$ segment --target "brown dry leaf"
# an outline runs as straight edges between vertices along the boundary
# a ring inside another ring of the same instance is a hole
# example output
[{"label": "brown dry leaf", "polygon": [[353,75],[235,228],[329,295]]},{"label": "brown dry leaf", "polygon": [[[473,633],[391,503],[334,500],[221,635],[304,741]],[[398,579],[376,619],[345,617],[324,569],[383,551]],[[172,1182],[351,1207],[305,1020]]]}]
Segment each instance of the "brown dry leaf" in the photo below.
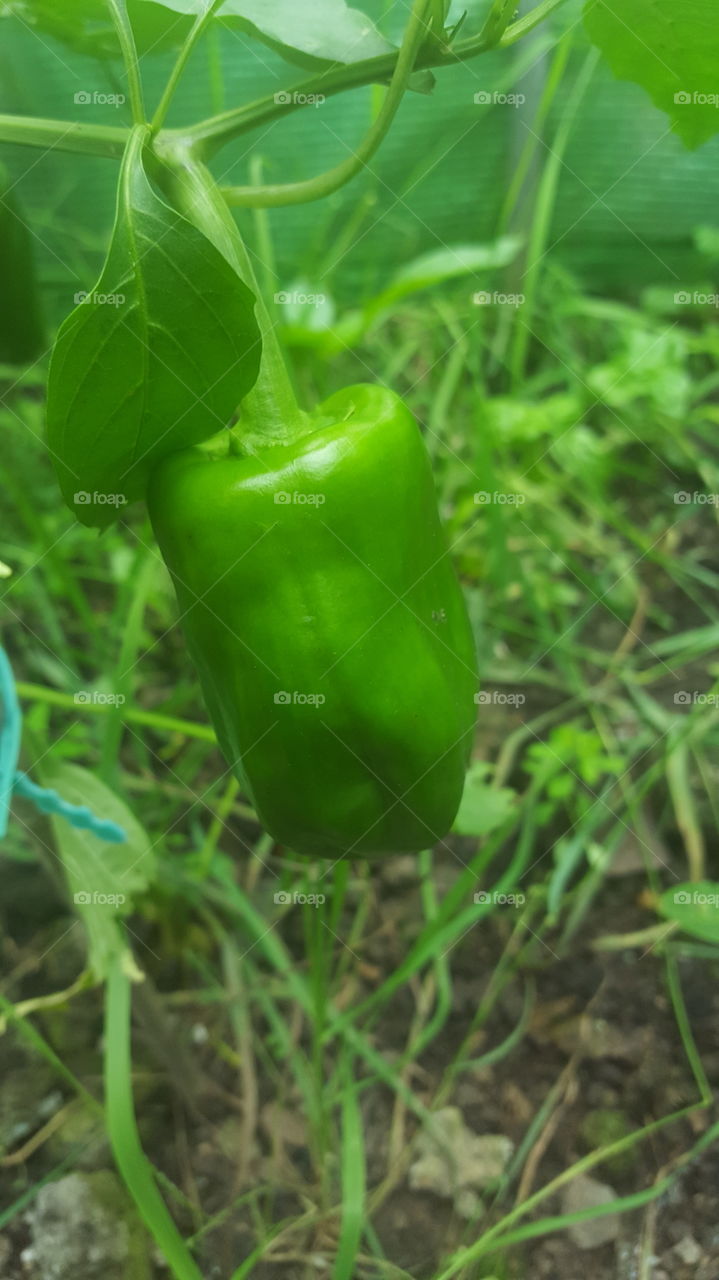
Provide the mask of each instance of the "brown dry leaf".
[{"label": "brown dry leaf", "polygon": [[557,1043],[557,1028],[576,1017],[576,1008],[577,1002],[575,996],[569,995],[537,1005],[533,1012],[529,1027],[529,1035],[541,1044]]},{"label": "brown dry leaf", "polygon": [[507,1111],[518,1123],[526,1126],[535,1114],[535,1106],[524,1092],[516,1083],[509,1081],[503,1086],[502,1093],[504,1105]]}]

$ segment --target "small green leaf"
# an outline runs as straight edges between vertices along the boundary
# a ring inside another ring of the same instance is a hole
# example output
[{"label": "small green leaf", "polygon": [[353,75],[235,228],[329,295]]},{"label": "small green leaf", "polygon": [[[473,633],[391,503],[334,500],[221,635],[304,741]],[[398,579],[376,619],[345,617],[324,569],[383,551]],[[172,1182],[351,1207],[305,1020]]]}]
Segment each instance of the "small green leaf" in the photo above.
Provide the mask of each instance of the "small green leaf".
[{"label": "small green leaf", "polygon": [[[346,312],[326,331],[330,341],[317,341],[316,346],[327,355],[355,346],[372,324],[404,298],[450,279],[476,275],[482,282],[486,282],[486,273],[509,265],[519,253],[523,241],[517,236],[506,236],[491,242],[449,246],[423,254],[403,266],[397,271],[384,290],[366,303],[363,308]],[[288,335],[290,341],[297,342],[296,332]]]},{"label": "small green leaf", "polygon": [[701,882],[680,884],[664,892],[658,900],[658,912],[666,918],[677,922],[686,933],[706,941],[719,944],[719,882],[702,881]]},{"label": "small green leaf", "polygon": [[466,778],[464,791],[459,811],[453,829],[457,834],[471,836],[485,836],[500,827],[510,815],[516,803],[516,792],[509,788],[494,788],[486,781],[490,766],[485,761],[476,761],[471,765]]},{"label": "small green leaf", "polygon": [[115,226],[105,267],[97,284],[61,326],[51,363],[48,390],[48,438],[65,500],[83,524],[105,527],[118,517],[126,503],[144,496],[149,471],[164,454],[206,440],[224,427],[257,378],[262,340],[253,313],[254,297],[225,258],[203,234],[160,199],[149,182],[143,164],[143,130],[134,131],[122,166]]},{"label": "small green leaf", "polygon": [[98,982],[106,977],[110,958],[127,950],[119,924],[121,917],[132,910],[133,898],[146,890],[153,880],[155,868],[152,846],[148,836],[125,803],[92,773],[72,764],[50,762],[39,770],[43,785],[53,788],[69,803],[88,807],[96,816],[114,821],[125,830],[128,839],[122,844],[105,842],[90,831],[73,827],[64,818],[53,816],[51,821],[74,907],[85,928],[88,938],[89,964]]},{"label": "small green leaf", "polygon": [[[334,63],[351,64],[393,52],[394,46],[384,38],[366,14],[341,0],[313,0],[309,5],[293,0],[226,0],[217,13],[218,17],[268,44],[288,60],[311,66],[320,66]],[[197,14],[205,11],[209,0],[149,0],[185,14]]]},{"label": "small green leaf", "polygon": [[719,15],[715,0],[601,0],[587,0],[584,13],[585,25],[591,40],[599,47],[617,77],[637,83],[647,92],[655,104],[669,115],[672,129],[679,134],[687,147],[695,148],[719,132]]},{"label": "small green leaf", "polygon": [[517,236],[506,236],[487,243],[459,244],[428,252],[406,264],[394,276],[386,294],[396,298],[447,280],[467,275],[475,275],[505,267],[515,259],[522,245],[522,239]]}]

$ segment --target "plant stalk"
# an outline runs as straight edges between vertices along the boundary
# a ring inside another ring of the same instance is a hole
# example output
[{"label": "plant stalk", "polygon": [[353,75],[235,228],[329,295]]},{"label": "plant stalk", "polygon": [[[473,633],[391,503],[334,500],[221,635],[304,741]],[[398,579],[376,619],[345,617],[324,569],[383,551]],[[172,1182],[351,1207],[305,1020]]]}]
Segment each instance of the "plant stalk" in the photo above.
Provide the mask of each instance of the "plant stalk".
[{"label": "plant stalk", "polygon": [[332,169],[312,179],[289,184],[223,188],[223,194],[228,203],[248,207],[272,207],[303,203],[324,198],[343,186],[363,169],[378,149],[388,132],[403,98],[419,51],[428,34],[427,17],[431,0],[415,0],[391,81],[382,108],[359,146],[343,161]]}]

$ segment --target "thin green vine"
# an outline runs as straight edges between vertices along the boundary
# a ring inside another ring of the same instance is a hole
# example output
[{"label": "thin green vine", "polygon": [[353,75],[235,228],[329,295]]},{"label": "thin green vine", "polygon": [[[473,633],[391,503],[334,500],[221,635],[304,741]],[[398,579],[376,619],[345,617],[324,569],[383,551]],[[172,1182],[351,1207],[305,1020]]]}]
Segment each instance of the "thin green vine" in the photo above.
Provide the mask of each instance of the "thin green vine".
[{"label": "thin green vine", "polygon": [[364,138],[350,156],[332,169],[312,179],[289,184],[222,188],[222,194],[228,203],[248,207],[270,207],[302,203],[324,198],[343,186],[363,169],[378,149],[390,129],[413,72],[418,52],[429,31],[427,22],[430,0],[415,0],[411,15],[407,25],[392,79],[381,110]]},{"label": "thin green vine", "polygon": [[157,134],[164,124],[165,119],[181,77],[195,47],[207,28],[223,0],[212,0],[211,4],[202,12],[198,16],[187,38],[183,44],[152,120],[151,127],[153,135]]},{"label": "thin green vine", "polygon": [[139,71],[139,64],[133,32],[126,6],[126,0],[107,0],[120,45],[127,78],[133,121],[136,126],[145,124],[146,120],[142,86]]}]

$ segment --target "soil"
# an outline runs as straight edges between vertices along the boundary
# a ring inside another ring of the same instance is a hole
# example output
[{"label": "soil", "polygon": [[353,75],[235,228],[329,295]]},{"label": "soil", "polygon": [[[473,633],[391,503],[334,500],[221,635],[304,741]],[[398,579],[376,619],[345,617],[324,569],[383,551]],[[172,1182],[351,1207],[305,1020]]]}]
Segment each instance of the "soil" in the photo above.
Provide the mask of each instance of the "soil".
[{"label": "soil", "polygon": [[[643,875],[608,879],[580,933],[560,955],[549,936],[504,989],[472,1050],[475,1058],[507,1038],[521,1016],[526,982],[537,986],[533,1016],[525,1038],[495,1066],[458,1073],[444,1104],[460,1108],[466,1125],[477,1134],[504,1134],[518,1147],[552,1090],[560,1088],[555,1107],[524,1162],[522,1196],[538,1189],[598,1145],[694,1102],[698,1090],[684,1055],[666,990],[663,960],[649,949],[597,952],[591,942],[600,936],[645,928],[652,920],[642,905]],[[242,1097],[235,1067],[216,1052],[227,1033],[223,1009],[192,1000],[198,982],[179,958],[151,969],[141,1000],[136,998],[135,1091],[143,1143],[151,1160],[207,1217],[221,1212],[257,1184],[274,1188],[261,1194],[262,1220],[278,1222],[303,1214],[316,1192],[306,1125],[291,1085],[259,1073],[258,1119],[247,1169],[238,1173],[237,1152],[242,1143]],[[618,1217],[613,1239],[585,1250],[566,1231],[516,1245],[508,1258],[489,1258],[477,1274],[517,1280],[578,1280],[589,1270],[594,1280],[718,1280],[719,1240],[715,1189],[719,1183],[719,1151],[711,1147],[684,1170],[663,1199]],[[97,1117],[82,1113],[61,1075],[49,1079],[45,1063],[10,1029],[0,1041],[0,1212],[27,1196],[28,1207],[10,1217],[0,1235],[1,1280],[26,1280],[37,1273],[26,1265],[34,1191],[59,1168],[97,1171],[114,1167]],[[388,1170],[395,1102],[386,1086],[375,1083],[361,1094],[370,1189],[394,1174],[371,1219],[387,1258],[419,1280],[434,1275],[440,1257],[478,1237],[479,1226],[458,1216],[450,1199],[409,1188],[406,1165]],[[53,893],[38,893],[40,871],[10,863],[3,906],[5,994],[14,1002],[64,988],[82,968],[82,937]],[[407,1080],[418,1099],[428,1106],[465,1035],[512,926],[499,911],[463,939],[452,955],[454,1005],[441,1036],[429,1047]],[[402,864],[374,868],[377,887],[375,915],[354,981],[354,999],[368,992],[395,968],[419,920],[417,887],[403,884]],[[35,1015],[35,1023],[61,1058],[97,1098],[101,1093],[102,995],[90,989],[62,1008]],[[590,1173],[622,1196],[650,1186],[671,1169],[713,1120],[709,1112],[697,1110]],[[681,983],[701,1060],[711,1082],[719,1073],[719,990],[706,959],[685,958],[680,965]],[[328,1273],[338,1224],[330,1218],[310,1233],[292,1235],[251,1273],[258,1280],[300,1280]],[[196,1254],[205,1280],[226,1280],[258,1241],[252,1205],[244,1201],[204,1235]],[[373,1044],[389,1061],[406,1046],[417,993],[403,988],[374,1027]],[[72,1102],[55,1132],[31,1148],[50,1115]],[[418,1122],[404,1114],[399,1150],[406,1153]],[[198,1230],[198,1221],[175,1204],[175,1215],[185,1235]],[[563,1212],[560,1194],[538,1208],[537,1218]],[[484,1223],[500,1216],[487,1196]],[[500,1211],[511,1208],[519,1184],[515,1181]],[[153,1261],[154,1280],[166,1280],[167,1269]],[[381,1275],[369,1265],[357,1277]],[[655,1260],[640,1274],[639,1258]]]}]

